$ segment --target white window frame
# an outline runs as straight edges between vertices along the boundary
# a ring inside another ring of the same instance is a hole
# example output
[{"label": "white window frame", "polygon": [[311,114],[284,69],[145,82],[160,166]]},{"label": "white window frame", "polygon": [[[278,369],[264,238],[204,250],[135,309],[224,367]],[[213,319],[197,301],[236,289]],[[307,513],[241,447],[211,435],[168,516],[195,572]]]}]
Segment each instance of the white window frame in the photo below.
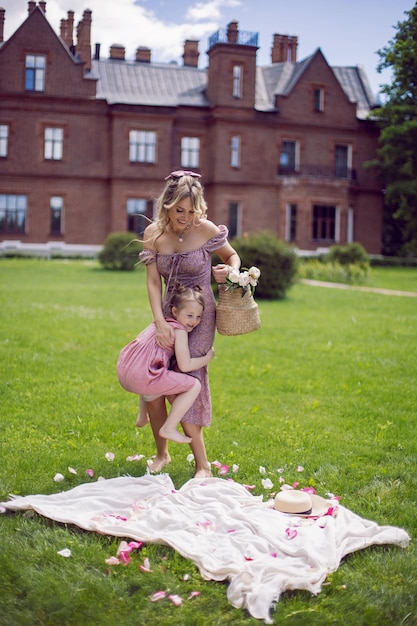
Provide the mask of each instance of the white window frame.
[{"label": "white window frame", "polygon": [[132,163],[156,163],[156,131],[135,130],[131,129],[129,133],[129,161]]},{"label": "white window frame", "polygon": [[232,168],[239,168],[241,163],[240,159],[241,147],[240,135],[233,135],[231,138],[231,161],[230,163]]},{"label": "white window frame", "polygon": [[[25,61],[25,90],[31,92],[43,92],[45,88],[46,57],[42,55],[32,54],[26,54]],[[30,86],[27,85],[30,82]]]},{"label": "white window frame", "polygon": [[200,158],[200,138],[193,136],[185,136],[181,138],[181,166],[189,168],[199,168]]},{"label": "white window frame", "polygon": [[55,127],[45,127],[44,132],[44,160],[62,160],[63,156],[64,128]]},{"label": "white window frame", "polygon": [[234,98],[238,99],[242,99],[242,89],[243,73],[243,69],[241,65],[237,64],[233,66],[233,88],[232,93]]},{"label": "white window frame", "polygon": [[9,126],[6,124],[0,124],[0,157],[4,158],[8,156],[9,138]]}]

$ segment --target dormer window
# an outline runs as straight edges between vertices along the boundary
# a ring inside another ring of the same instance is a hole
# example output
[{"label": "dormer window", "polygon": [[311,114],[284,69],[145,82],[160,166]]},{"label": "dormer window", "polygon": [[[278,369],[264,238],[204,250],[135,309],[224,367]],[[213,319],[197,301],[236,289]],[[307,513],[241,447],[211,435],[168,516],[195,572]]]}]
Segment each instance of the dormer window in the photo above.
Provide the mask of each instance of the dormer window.
[{"label": "dormer window", "polygon": [[40,55],[27,54],[25,62],[25,91],[43,92],[45,87],[45,73],[46,61],[44,56]]},{"label": "dormer window", "polygon": [[241,65],[234,65],[233,70],[233,97],[238,99],[242,98],[242,69]]}]

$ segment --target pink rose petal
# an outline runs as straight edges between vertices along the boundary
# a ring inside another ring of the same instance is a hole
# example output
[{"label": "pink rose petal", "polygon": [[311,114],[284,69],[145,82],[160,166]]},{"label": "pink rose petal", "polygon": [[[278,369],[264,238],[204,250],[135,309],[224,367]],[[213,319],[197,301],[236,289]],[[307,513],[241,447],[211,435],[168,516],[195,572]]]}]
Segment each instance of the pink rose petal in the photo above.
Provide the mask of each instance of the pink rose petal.
[{"label": "pink rose petal", "polygon": [[202,593],[199,591],[194,591],[190,592],[190,593],[188,597],[188,599],[191,599],[200,595]]},{"label": "pink rose petal", "polygon": [[175,606],[179,606],[183,603],[183,599],[178,595],[174,594],[170,594],[168,597],[168,598]]},{"label": "pink rose petal", "polygon": [[94,471],[91,469],[86,469],[85,473],[90,477],[93,477],[94,475]]},{"label": "pink rose petal", "polygon": [[118,565],[120,564],[120,560],[116,557],[113,556],[105,560],[105,563],[109,565]]},{"label": "pink rose petal", "polygon": [[296,529],[292,528],[286,528],[285,532],[286,532],[287,537],[290,541],[291,540],[298,536],[297,535],[298,533]]},{"label": "pink rose petal", "polygon": [[153,593],[150,598],[152,602],[155,602],[164,599],[166,596],[166,592],[161,590]]}]

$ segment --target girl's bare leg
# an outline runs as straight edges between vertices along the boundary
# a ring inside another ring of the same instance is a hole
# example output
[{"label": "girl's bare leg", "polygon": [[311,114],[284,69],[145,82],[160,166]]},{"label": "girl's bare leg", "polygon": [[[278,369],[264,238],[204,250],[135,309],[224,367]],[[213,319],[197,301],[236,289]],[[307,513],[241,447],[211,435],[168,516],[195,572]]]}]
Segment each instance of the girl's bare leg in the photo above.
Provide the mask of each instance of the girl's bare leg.
[{"label": "girl's bare leg", "polygon": [[188,410],[192,406],[201,390],[201,385],[199,380],[195,379],[193,387],[185,392],[178,394],[172,402],[171,409],[169,414],[164,424],[159,431],[160,436],[178,443],[191,443],[191,438],[180,433],[177,429],[177,427],[183,417]]},{"label": "girl's bare leg", "polygon": [[149,418],[146,404],[142,397],[140,395],[139,398],[139,411],[136,423],[136,426],[140,428],[144,426],[149,423]]},{"label": "girl's bare leg", "polygon": [[165,399],[164,396],[150,402],[145,403],[149,417],[152,430],[156,445],[156,456],[153,461],[149,466],[149,472],[160,472],[171,460],[168,450],[168,440],[160,436],[159,432],[167,417],[167,412]]},{"label": "girl's bare leg", "polygon": [[184,422],[182,425],[185,434],[192,439],[190,446],[194,456],[196,470],[195,475],[196,478],[212,477],[211,467],[207,457],[203,435],[203,430],[201,426]]}]

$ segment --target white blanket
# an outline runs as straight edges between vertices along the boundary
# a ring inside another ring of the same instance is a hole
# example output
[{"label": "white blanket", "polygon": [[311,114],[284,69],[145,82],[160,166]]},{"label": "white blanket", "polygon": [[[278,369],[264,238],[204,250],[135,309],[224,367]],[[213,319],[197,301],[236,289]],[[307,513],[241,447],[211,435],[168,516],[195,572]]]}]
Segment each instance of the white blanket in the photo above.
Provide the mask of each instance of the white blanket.
[{"label": "white blanket", "polygon": [[273,509],[271,501],[263,502],[262,497],[252,495],[241,484],[220,478],[192,479],[177,491],[168,475],[147,475],[139,478],[123,477],[81,485],[69,491],[47,496],[37,495],[17,497],[0,505],[11,511],[32,509],[42,515],[59,522],[74,524],[86,530],[145,542],[167,544],[195,563],[206,580],[228,581],[227,598],[233,606],[246,608],[253,617],[272,623],[270,616],[271,607],[285,590],[303,589],[315,594],[319,592],[327,575],[337,569],[342,558],[351,552],[377,544],[393,544],[405,548],[411,539],[404,530],[390,526],[380,526],[359,516],[339,505],[336,514],[315,519],[305,519],[280,513]]}]

